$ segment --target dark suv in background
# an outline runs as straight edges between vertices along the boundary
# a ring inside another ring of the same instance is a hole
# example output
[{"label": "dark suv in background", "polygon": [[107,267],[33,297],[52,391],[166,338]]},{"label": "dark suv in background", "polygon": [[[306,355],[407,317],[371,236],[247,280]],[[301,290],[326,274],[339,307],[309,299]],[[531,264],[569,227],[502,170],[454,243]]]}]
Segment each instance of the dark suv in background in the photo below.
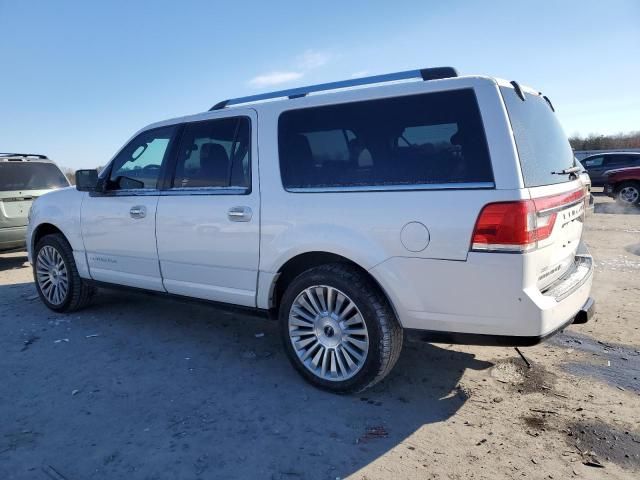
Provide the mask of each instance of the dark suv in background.
[{"label": "dark suv in background", "polygon": [[597,154],[586,157],[580,161],[586,170],[591,180],[593,186],[602,186],[606,183],[607,179],[603,174],[609,170],[630,167],[635,167],[640,166],[640,153],[626,152],[613,152],[611,153],[605,153]]}]

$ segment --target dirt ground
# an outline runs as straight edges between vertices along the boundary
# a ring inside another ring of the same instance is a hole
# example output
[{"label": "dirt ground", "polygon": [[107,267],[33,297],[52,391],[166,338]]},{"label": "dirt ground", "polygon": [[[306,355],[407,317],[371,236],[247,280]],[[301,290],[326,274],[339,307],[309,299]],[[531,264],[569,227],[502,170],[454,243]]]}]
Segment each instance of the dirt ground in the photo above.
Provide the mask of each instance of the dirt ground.
[{"label": "dirt ground", "polygon": [[223,312],[211,306],[139,294],[101,290],[91,307],[70,316],[49,312],[37,298],[25,253],[0,254],[0,479],[282,479],[523,479],[640,479],[640,214],[620,212],[609,199],[599,196],[594,213],[587,217],[585,239],[597,261],[593,294],[597,301],[598,315],[587,325],[574,325],[545,344],[521,350],[533,366],[529,369],[514,349],[425,344],[408,338],[399,363],[387,380],[359,396],[336,396],[311,388],[291,368],[280,345],[275,322]]}]

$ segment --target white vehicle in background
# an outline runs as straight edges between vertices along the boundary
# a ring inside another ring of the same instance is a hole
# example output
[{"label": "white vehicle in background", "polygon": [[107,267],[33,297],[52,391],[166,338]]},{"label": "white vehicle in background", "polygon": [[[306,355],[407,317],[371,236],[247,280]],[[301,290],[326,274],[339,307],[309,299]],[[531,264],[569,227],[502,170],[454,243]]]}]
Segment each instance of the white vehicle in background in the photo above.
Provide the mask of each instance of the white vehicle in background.
[{"label": "white vehicle in background", "polygon": [[369,387],[389,374],[400,353],[405,329],[420,330],[429,340],[490,345],[532,345],[573,323],[585,323],[595,309],[590,294],[593,275],[593,260],[581,242],[586,194],[568,142],[546,97],[517,83],[477,76],[458,77],[454,69],[445,67],[369,77],[223,101],[204,113],[151,124],[134,135],[100,174],[87,170],[77,172],[77,190],[66,189],[40,199],[33,205],[28,242],[37,288],[43,302],[54,311],[69,312],[87,305],[95,285],[117,285],[216,302],[263,312],[279,320],[285,349],[295,368],[314,385],[336,392],[354,392]]},{"label": "white vehicle in background", "polygon": [[50,191],[69,186],[69,182],[57,166],[44,155],[12,153],[0,153],[0,251],[6,251],[25,247],[28,221],[28,214],[33,200]]}]

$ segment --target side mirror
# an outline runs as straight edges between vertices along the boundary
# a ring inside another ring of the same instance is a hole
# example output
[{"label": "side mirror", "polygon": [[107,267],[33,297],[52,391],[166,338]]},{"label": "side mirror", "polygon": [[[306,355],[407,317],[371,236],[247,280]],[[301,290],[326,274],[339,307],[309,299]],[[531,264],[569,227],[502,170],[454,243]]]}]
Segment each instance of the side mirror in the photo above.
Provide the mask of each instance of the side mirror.
[{"label": "side mirror", "polygon": [[76,171],[75,176],[76,189],[79,191],[89,191],[87,192],[95,191],[98,181],[98,173],[96,169],[92,170],[88,169],[86,170],[80,170]]}]

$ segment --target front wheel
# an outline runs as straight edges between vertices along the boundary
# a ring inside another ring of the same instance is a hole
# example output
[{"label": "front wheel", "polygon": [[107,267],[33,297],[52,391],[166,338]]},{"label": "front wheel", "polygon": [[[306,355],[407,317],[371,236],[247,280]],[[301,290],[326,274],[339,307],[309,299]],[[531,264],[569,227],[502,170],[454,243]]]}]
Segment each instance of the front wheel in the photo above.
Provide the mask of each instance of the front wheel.
[{"label": "front wheel", "polygon": [[363,272],[352,266],[344,264],[329,264],[307,270],[294,279],[284,293],[280,307],[280,319],[282,336],[286,352],[294,367],[312,384],[323,389],[338,393],[352,393],[366,389],[384,378],[391,370],[399,357],[402,346],[403,332],[388,301],[377,285]]},{"label": "front wheel", "polygon": [[640,183],[636,182],[628,182],[622,184],[619,188],[616,195],[616,199],[619,204],[626,206],[640,205]]},{"label": "front wheel", "polygon": [[73,256],[73,250],[63,235],[59,234],[45,235],[37,244],[34,253],[33,273],[38,294],[47,307],[57,312],[70,312],[80,309],[88,304],[94,292],[94,288],[89,285],[79,275]]}]

